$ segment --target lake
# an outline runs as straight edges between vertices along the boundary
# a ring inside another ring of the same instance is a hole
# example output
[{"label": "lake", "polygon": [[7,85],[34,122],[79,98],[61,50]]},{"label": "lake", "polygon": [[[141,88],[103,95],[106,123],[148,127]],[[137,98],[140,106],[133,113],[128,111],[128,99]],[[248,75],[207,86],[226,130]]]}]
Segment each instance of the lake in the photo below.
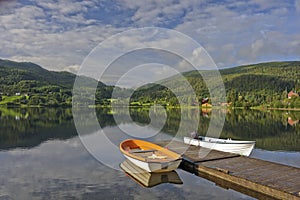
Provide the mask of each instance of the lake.
[{"label": "lake", "polygon": [[[251,199],[253,198],[230,189],[228,190],[218,186],[212,182],[179,169],[175,171],[183,184],[164,183],[148,188],[140,185],[122,170],[118,167],[124,159],[118,151],[118,145],[123,139],[135,137],[142,138],[151,141],[167,140],[175,138],[180,141],[183,136],[189,135],[189,130],[193,128],[189,122],[198,120],[198,132],[204,136],[209,128],[209,124],[212,118],[212,113],[210,109],[199,110],[195,109],[168,109],[164,111],[158,108],[153,110],[141,109],[131,109],[129,118],[125,107],[114,110],[106,109],[95,109],[98,125],[93,122],[90,115],[83,112],[74,112],[82,118],[74,123],[72,109],[50,108],[0,108],[0,199],[153,199]],[[256,140],[256,147],[250,156],[253,157],[294,166],[300,167],[300,112],[284,111],[231,110],[219,110],[220,115],[225,115],[225,121],[221,137],[243,140]],[[105,141],[96,140],[101,133]],[[79,129],[80,137],[78,136],[77,129]]]}]

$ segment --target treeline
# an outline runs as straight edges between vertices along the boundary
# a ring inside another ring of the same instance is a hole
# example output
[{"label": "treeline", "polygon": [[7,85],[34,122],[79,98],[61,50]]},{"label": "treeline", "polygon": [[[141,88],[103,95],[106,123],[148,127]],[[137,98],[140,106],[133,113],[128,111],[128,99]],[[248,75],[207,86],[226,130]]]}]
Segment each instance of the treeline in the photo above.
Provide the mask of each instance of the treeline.
[{"label": "treeline", "polygon": [[243,106],[241,107],[258,106],[263,105],[271,107],[299,107],[300,99],[296,98],[288,99],[288,92],[292,91],[296,92],[300,92],[300,62],[274,62],[270,63],[265,63],[253,65],[239,67],[222,71],[221,72],[223,78],[224,76],[224,81],[227,93],[227,102],[233,102],[233,106],[238,107]]},{"label": "treeline", "polygon": [[[295,96],[288,100],[288,92],[292,91],[296,92],[300,92],[300,61],[294,61],[292,62],[274,62],[243,66],[227,69],[220,70],[226,91],[226,101],[235,107],[249,107],[258,106],[292,108],[300,108],[300,98]],[[176,85],[175,90],[180,91],[184,91],[187,89],[182,85],[178,84],[185,79],[190,83],[196,93],[197,99],[193,99],[191,99],[189,93],[178,97],[177,98],[181,98],[186,105],[193,105],[196,100],[200,103],[203,98],[209,97],[208,89],[200,73],[196,71],[184,73],[184,78],[176,77],[167,80],[162,84],[167,85]],[[166,99],[170,105],[177,105],[176,96],[174,94],[170,89],[159,85],[152,84],[147,87],[144,87],[136,91],[132,97],[132,101],[148,103],[151,102],[162,102],[166,104]]]},{"label": "treeline", "polygon": [[[76,75],[68,72],[57,72],[49,71],[33,63],[21,62],[22,63],[5,60],[0,60],[0,105],[15,107],[18,106],[30,106],[53,107],[68,107],[72,106],[72,90]],[[100,82],[97,84],[96,80],[82,76],[80,78],[84,86],[83,91],[88,91],[93,85],[97,85],[96,92],[96,96],[84,96],[83,102],[93,102],[93,103],[106,105],[110,103],[107,99],[111,98],[111,94],[114,88],[113,86],[107,86]]]},{"label": "treeline", "polygon": [[71,90],[73,83],[75,79],[75,75],[70,73],[62,72],[52,72],[45,69],[33,63],[23,62],[22,63],[5,60],[0,60],[0,105],[13,106],[27,105],[34,106],[51,106],[49,107],[67,106],[71,105],[72,95]]},{"label": "treeline", "polygon": [[[290,62],[274,62],[243,66],[220,70],[226,91],[226,101],[218,103],[230,103],[231,106],[249,108],[247,107],[259,106],[283,108],[300,108],[300,98],[295,96],[291,98],[286,98],[289,91],[300,92],[300,61],[292,61]],[[206,73],[210,78],[212,84],[214,81],[214,77],[207,71],[199,73],[198,71],[191,71],[183,74],[183,76],[175,76],[162,81],[158,84],[148,84],[136,90],[131,97],[127,96],[132,93],[132,90],[109,86],[99,82],[96,91],[96,95],[91,95],[92,86],[97,84],[96,80],[86,77],[80,77],[84,84],[79,102],[83,105],[93,105],[110,106],[112,102],[122,104],[127,103],[130,98],[130,106],[149,106],[155,104],[160,104],[164,106],[176,106],[183,104],[188,106],[201,104],[201,99],[210,98],[210,94],[206,84],[201,75]],[[32,63],[21,63],[4,60],[0,60],[0,105],[15,106],[25,105],[26,106],[46,106],[51,107],[72,106],[72,99],[74,95],[72,91],[76,75],[66,72],[52,72]],[[191,97],[191,93],[184,84],[187,80],[192,87],[195,96]],[[118,90],[119,96],[112,100],[112,91]]]}]

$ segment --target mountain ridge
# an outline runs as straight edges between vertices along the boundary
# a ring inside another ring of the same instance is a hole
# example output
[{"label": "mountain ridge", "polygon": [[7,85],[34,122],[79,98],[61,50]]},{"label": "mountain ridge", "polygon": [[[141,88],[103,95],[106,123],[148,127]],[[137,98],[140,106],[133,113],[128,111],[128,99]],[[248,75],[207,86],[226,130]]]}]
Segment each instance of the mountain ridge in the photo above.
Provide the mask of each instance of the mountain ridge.
[{"label": "mountain ridge", "polygon": [[[219,69],[226,91],[227,102],[232,102],[235,107],[242,107],[257,106],[265,104],[270,104],[271,107],[275,103],[280,103],[277,101],[282,101],[284,107],[291,103],[286,101],[287,93],[293,90],[300,92],[300,61],[284,61],[282,62],[269,62],[246,65],[223,69]],[[163,81],[159,81],[165,85],[180,85],[175,87],[176,91],[185,90],[179,83],[185,79],[190,83],[199,99],[197,100],[200,102],[202,98],[209,97],[210,94],[201,74],[209,73],[209,71],[191,71],[183,73],[184,78],[176,76],[176,75]],[[144,87],[136,91],[132,101],[147,102],[151,101],[166,104],[162,99],[173,99],[174,106],[178,104],[173,93],[165,87],[155,84],[153,84],[148,87]],[[181,99],[188,105],[192,105],[195,100],[191,99],[187,96]]]},{"label": "mountain ridge", "polygon": [[76,78],[80,78],[83,84],[83,87],[91,87],[98,83],[97,92],[100,99],[110,97],[110,92],[106,92],[112,90],[112,86],[108,86],[103,83],[91,78],[83,76],[77,76],[71,72],[61,71],[60,72],[54,71],[49,71],[34,63],[28,62],[16,62],[8,60],[4,60],[0,59],[0,105],[15,106],[25,105],[36,106],[48,106],[52,107],[63,106],[72,106],[72,91],[74,82]]},{"label": "mountain ridge", "polygon": [[[285,61],[281,62],[269,62],[246,65],[223,69],[219,70],[225,86],[227,102],[233,103],[234,107],[244,107],[264,105],[275,106],[282,106],[287,107],[296,105],[298,107],[299,100],[295,103],[286,100],[288,91],[300,91],[300,61]],[[21,104],[47,106],[71,106],[72,96],[72,90],[76,75],[70,72],[65,72],[49,71],[36,64],[29,62],[17,62],[0,59],[0,93],[4,98],[1,97],[0,105],[6,105],[11,102],[15,105]],[[130,98],[130,102],[140,102],[139,106],[144,104],[151,105],[155,102],[164,105],[178,105],[178,97],[187,105],[193,105],[196,99],[191,99],[183,93],[186,90],[180,82],[186,79],[191,85],[196,93],[198,102],[203,98],[209,97],[208,89],[201,75],[204,73],[210,73],[210,71],[206,71],[202,73],[198,71],[183,72],[183,76],[173,76],[160,81],[164,85],[172,84],[177,92],[182,96],[176,97],[173,92],[164,86],[157,83],[153,83],[145,85],[137,89]],[[119,98],[128,98],[126,89],[106,85],[99,81],[96,93],[96,98],[88,102],[94,102],[101,105],[110,105],[110,99],[113,90],[117,88],[122,90],[124,95]],[[81,76],[85,82],[87,88],[95,84],[95,80],[88,77]],[[9,99],[7,96],[11,96],[18,94],[30,94],[26,97]]]}]

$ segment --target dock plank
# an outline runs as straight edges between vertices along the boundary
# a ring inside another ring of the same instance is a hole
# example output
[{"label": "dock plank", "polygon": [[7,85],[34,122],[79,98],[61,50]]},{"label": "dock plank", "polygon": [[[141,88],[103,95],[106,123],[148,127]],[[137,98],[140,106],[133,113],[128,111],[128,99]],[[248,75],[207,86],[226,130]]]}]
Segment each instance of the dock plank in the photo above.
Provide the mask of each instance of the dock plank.
[{"label": "dock plank", "polygon": [[[211,166],[224,168],[230,171],[230,174],[244,179],[280,190],[285,190],[290,193],[295,193],[299,192],[300,188],[297,186],[300,182],[300,169],[289,166],[251,158],[243,157],[229,159],[226,163],[230,163],[230,160],[234,161],[230,165],[224,165],[219,161],[211,161],[204,163],[197,164],[210,168]],[[240,163],[244,163],[244,165],[235,165],[238,159]],[[287,179],[292,180],[287,183]],[[244,167],[241,169],[240,167]]]},{"label": "dock plank", "polygon": [[178,153],[182,155],[183,161],[180,166],[184,170],[185,170],[212,181],[221,186],[227,188],[231,188],[259,199],[295,199],[300,200],[300,168],[285,165],[253,158],[241,156],[234,154],[212,150],[202,148],[188,145],[178,141],[163,141],[158,143],[158,144]]}]

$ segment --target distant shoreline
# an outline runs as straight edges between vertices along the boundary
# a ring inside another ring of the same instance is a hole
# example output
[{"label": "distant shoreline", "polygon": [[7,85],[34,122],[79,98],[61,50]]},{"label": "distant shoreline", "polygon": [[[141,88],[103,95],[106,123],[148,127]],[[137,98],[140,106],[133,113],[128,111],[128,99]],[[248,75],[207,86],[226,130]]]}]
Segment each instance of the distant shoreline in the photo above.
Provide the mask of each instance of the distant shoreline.
[{"label": "distant shoreline", "polygon": [[[164,108],[170,109],[177,108],[185,108],[183,109],[192,108],[207,109],[211,110],[212,109],[230,109],[235,110],[233,109],[248,110],[246,109],[255,110],[271,110],[290,111],[300,111],[300,108],[277,108],[257,107],[252,107],[248,108],[244,107],[230,107],[214,106],[210,107],[192,106],[185,105],[181,106],[167,106]],[[58,106],[49,106],[31,105],[21,105],[23,104],[16,105],[12,105],[8,106],[4,104],[2,104],[1,106],[0,104],[0,108],[72,108],[72,105]],[[149,106],[150,105],[145,106],[141,105],[135,106],[129,105],[119,105],[115,107],[121,107],[126,108],[124,107],[133,108],[149,108],[153,106],[155,107],[155,105]],[[90,105],[86,107],[92,108],[112,108],[112,106],[110,105]],[[84,107],[86,106],[77,106],[80,107]]]},{"label": "distant shoreline", "polygon": [[288,111],[300,111],[300,108],[266,108],[266,110],[275,110]]}]

